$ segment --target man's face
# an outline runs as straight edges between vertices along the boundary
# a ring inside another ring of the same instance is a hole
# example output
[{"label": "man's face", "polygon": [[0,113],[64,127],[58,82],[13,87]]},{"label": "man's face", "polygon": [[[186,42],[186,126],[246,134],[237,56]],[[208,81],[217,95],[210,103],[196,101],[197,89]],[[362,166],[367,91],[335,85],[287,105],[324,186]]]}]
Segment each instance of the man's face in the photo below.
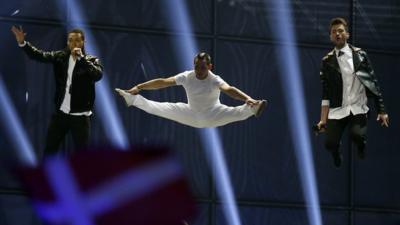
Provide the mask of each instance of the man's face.
[{"label": "man's face", "polygon": [[346,44],[349,37],[349,33],[346,30],[344,25],[342,24],[336,24],[338,25],[333,25],[330,32],[330,38],[336,47],[340,48],[344,46]]},{"label": "man's face", "polygon": [[211,68],[212,64],[207,64],[207,61],[205,59],[201,60],[202,59],[197,59],[194,64],[195,68],[195,72],[197,76],[203,77],[206,76],[206,75]]},{"label": "man's face", "polygon": [[81,34],[79,33],[69,33],[68,36],[67,44],[69,48],[71,51],[75,48],[81,48],[82,50],[84,43],[84,41]]}]

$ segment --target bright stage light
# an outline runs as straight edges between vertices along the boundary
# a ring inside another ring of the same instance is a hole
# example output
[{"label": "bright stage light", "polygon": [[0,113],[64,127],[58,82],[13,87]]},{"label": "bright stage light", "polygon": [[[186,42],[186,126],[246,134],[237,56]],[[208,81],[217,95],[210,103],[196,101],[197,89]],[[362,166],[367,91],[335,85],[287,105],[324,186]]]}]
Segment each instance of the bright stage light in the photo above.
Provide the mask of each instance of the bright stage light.
[{"label": "bright stage light", "polygon": [[272,15],[266,19],[271,23],[274,37],[281,44],[277,46],[277,56],[278,62],[282,62],[281,67],[281,82],[283,86],[287,109],[287,113],[291,126],[291,133],[294,144],[295,152],[302,184],[303,192],[307,206],[307,210],[309,221],[311,225],[322,225],[321,215],[313,160],[309,134],[310,130],[307,119],[304,95],[297,49],[294,45],[296,42],[293,25],[290,3],[286,0],[276,0],[272,1],[266,1],[266,7],[270,7],[274,9]]},{"label": "bright stage light", "polygon": [[37,159],[35,153],[29,140],[25,132],[21,122],[15,109],[11,101],[5,86],[3,82],[2,76],[0,73],[0,116],[2,123],[4,127],[4,131],[8,136],[16,150],[20,160],[21,160],[24,165],[34,166],[37,165]]},{"label": "bright stage light", "polygon": [[[216,128],[204,128],[198,130],[210,167],[215,170],[214,178],[216,185],[217,192],[222,200],[223,211],[228,224],[233,225],[241,225],[236,202],[234,198],[234,194],[225,160],[224,160],[222,144]],[[163,0],[169,14],[168,17],[170,19],[169,23],[172,29],[181,32],[177,38],[175,44],[178,50],[179,61],[182,62],[182,70],[188,70],[193,68],[193,58],[199,50],[195,43],[189,17],[188,18],[185,2],[181,0]]]}]

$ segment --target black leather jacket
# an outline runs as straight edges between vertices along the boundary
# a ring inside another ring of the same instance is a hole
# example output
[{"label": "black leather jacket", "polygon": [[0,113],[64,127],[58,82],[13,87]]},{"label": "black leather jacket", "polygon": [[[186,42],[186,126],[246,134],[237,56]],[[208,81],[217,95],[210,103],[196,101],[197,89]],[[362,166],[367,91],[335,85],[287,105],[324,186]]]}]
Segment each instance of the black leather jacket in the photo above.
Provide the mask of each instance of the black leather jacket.
[{"label": "black leather jacket", "polygon": [[[322,100],[330,100],[330,108],[334,108],[342,106],[343,88],[343,83],[340,68],[334,50],[331,50],[322,60],[322,64],[320,73],[320,77],[322,86]],[[349,45],[353,54],[354,73],[360,81],[364,86],[366,90],[367,96],[374,98],[376,106],[378,113],[385,113],[385,108],[382,95],[378,82],[371,64],[366,52],[359,48]]]},{"label": "black leather jacket", "polygon": [[[96,57],[90,55],[86,55],[76,62],[72,77],[72,82],[70,87],[71,101],[71,113],[89,111],[93,109],[95,94],[95,82],[100,80],[102,77],[102,67],[99,61]],[[65,95],[65,91],[68,74],[68,69],[70,53],[69,49],[48,52],[40,50],[33,46],[27,41],[23,49],[30,58],[43,62],[52,63],[54,68],[54,73],[56,88],[54,101],[57,111],[60,107]]]}]

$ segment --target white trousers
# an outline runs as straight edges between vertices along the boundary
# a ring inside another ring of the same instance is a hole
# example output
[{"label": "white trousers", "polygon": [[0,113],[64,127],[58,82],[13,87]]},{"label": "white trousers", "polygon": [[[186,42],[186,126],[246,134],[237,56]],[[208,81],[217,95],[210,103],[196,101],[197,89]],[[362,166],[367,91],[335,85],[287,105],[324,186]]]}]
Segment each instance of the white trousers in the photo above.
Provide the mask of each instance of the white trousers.
[{"label": "white trousers", "polygon": [[132,100],[133,105],[151,114],[168,119],[190,126],[198,128],[213,127],[223,126],[230,123],[247,119],[254,114],[250,106],[246,104],[234,107],[230,107],[222,104],[218,104],[206,110],[195,110],[190,107],[189,104],[178,102],[179,103],[159,102],[149,100],[140,95],[132,95],[133,101]]}]

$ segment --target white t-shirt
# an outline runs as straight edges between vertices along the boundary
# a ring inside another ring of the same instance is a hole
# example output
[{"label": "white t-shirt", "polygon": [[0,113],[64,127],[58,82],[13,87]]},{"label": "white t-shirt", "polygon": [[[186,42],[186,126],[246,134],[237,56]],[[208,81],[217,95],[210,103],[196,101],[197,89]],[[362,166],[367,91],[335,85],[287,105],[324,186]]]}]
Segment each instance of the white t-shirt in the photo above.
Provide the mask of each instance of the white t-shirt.
[{"label": "white t-shirt", "polygon": [[207,109],[221,103],[220,102],[219,98],[220,94],[220,86],[227,83],[219,76],[214,74],[209,70],[208,75],[204,80],[197,79],[194,70],[190,71],[186,71],[179,74],[175,76],[176,83],[183,86],[186,92],[188,103],[192,109],[201,110]]}]

